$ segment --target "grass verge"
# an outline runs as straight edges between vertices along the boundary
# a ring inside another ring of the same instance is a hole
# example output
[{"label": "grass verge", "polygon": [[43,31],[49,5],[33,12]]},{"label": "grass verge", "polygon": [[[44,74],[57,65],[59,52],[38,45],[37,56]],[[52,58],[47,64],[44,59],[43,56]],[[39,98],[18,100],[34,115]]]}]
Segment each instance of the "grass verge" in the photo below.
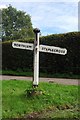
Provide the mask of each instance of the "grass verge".
[{"label": "grass verge", "polygon": [[[48,83],[42,82],[40,83],[38,89],[41,90],[42,90],[43,94],[31,97],[26,95],[26,92],[24,91],[31,89],[32,83],[31,81],[7,80],[3,80],[2,83],[2,102],[2,114],[3,118],[25,118],[25,117],[27,118],[31,116],[33,116],[33,118],[52,118],[73,118],[71,119],[75,118],[78,119],[79,117],[78,100],[78,86],[73,86],[61,85],[52,83]],[[35,114],[36,112],[36,116]]]}]

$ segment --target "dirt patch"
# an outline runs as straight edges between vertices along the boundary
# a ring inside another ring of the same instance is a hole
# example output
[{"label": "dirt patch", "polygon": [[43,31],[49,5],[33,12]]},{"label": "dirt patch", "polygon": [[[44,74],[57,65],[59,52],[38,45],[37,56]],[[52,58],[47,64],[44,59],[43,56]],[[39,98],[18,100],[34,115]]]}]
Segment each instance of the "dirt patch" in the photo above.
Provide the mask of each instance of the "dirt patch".
[{"label": "dirt patch", "polygon": [[32,119],[33,120],[33,119],[37,120],[41,119],[39,120],[80,120],[78,114],[79,114],[79,110],[75,108],[72,108],[68,106],[60,106],[62,107],[57,108],[59,107],[55,108],[53,107],[49,109],[39,112],[34,112],[30,114],[26,115],[25,114],[25,118],[29,119],[28,120]]}]

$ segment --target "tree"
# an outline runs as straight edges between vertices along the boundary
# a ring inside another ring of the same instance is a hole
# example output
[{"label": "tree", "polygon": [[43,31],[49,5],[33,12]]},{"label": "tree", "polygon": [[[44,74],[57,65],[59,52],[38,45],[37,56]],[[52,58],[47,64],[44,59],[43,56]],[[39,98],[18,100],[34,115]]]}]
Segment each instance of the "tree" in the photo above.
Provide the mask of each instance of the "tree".
[{"label": "tree", "polygon": [[9,7],[5,9],[2,10],[2,40],[7,40],[16,39],[31,38],[34,36],[33,30],[32,26],[31,19],[30,15],[25,13],[26,12],[18,10],[15,8],[13,8],[10,4]]},{"label": "tree", "polygon": [[1,18],[2,14],[1,9],[0,10],[0,42],[2,38],[2,16]]}]

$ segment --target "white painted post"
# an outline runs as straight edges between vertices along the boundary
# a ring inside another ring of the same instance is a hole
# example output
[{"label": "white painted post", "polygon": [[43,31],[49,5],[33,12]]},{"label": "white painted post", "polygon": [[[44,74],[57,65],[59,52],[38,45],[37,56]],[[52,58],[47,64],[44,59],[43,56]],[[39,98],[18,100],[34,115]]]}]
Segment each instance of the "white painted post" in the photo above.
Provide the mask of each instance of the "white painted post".
[{"label": "white painted post", "polygon": [[33,87],[37,87],[39,83],[39,34],[40,30],[37,28],[36,28],[33,30],[35,34],[34,47],[34,69],[33,82]]}]

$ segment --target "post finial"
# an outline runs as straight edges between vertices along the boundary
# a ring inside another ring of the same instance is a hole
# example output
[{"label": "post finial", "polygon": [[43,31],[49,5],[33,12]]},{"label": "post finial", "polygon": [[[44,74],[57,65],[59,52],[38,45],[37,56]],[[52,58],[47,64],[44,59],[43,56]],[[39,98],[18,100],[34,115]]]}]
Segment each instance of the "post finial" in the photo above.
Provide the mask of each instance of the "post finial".
[{"label": "post finial", "polygon": [[36,28],[33,29],[34,33],[39,33],[40,31],[40,29]]}]

